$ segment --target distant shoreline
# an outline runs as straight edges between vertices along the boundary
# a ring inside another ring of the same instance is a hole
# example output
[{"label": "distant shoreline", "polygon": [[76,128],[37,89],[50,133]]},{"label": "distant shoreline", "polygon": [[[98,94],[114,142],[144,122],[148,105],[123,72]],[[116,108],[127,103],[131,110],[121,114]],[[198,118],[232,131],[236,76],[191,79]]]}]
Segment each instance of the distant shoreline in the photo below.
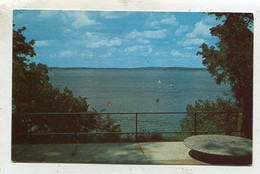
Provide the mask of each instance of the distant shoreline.
[{"label": "distant shoreline", "polygon": [[98,69],[96,70],[100,69],[107,70],[105,69],[112,70],[134,70],[143,69],[154,70],[158,69],[169,70],[207,70],[207,68],[197,68],[181,67],[147,67],[131,68],[97,68],[81,67],[48,67],[48,69],[52,70],[59,69],[76,70],[81,70],[94,69]]}]

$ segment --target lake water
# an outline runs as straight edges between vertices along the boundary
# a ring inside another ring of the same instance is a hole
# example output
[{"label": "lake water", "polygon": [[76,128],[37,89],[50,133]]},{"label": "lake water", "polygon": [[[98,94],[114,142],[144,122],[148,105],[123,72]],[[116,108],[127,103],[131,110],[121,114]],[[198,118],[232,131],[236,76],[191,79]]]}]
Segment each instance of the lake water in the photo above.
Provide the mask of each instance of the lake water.
[{"label": "lake water", "polygon": [[[224,85],[218,86],[207,70],[199,69],[177,69],[173,70],[161,69],[53,69],[49,74],[50,80],[54,87],[63,88],[66,86],[77,96],[88,97],[89,109],[95,108],[98,111],[106,108],[106,112],[173,112],[186,111],[186,106],[189,104],[194,104],[194,101],[198,99],[208,99],[214,101],[217,96],[223,96],[223,93],[230,93],[230,85]],[[138,115],[138,127],[139,131],[145,130],[148,131],[176,131],[180,130],[179,120],[186,115],[148,115]],[[124,132],[128,131],[133,132],[135,131],[135,115],[122,115],[118,116],[111,116],[121,124],[122,130]],[[111,102],[111,106],[107,106],[107,102]],[[159,80],[161,81],[161,85],[157,85]],[[159,101],[155,101],[158,97]]]}]

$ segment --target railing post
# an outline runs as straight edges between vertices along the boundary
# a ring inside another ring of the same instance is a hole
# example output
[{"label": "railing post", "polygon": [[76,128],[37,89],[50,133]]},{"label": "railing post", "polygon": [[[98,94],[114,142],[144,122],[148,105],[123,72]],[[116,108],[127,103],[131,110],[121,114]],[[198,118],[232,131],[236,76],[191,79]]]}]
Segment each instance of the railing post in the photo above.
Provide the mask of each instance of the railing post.
[{"label": "railing post", "polygon": [[197,113],[195,111],[194,116],[194,131],[195,133],[193,134],[197,135]]},{"label": "railing post", "polygon": [[135,116],[136,114],[136,127],[135,138],[135,142],[139,141],[138,140],[138,115],[137,117],[138,114],[136,112]]}]

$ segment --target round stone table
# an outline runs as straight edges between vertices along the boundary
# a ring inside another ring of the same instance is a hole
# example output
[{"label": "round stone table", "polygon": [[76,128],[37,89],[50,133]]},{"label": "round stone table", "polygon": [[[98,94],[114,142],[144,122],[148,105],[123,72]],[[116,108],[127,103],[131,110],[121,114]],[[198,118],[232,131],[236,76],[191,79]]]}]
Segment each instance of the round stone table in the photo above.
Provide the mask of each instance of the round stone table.
[{"label": "round stone table", "polygon": [[195,135],[197,136],[192,136],[187,138],[184,140],[184,144],[189,148],[198,152],[214,155],[238,157],[239,156],[245,156],[252,155],[252,141],[248,139],[234,136],[220,135]]}]

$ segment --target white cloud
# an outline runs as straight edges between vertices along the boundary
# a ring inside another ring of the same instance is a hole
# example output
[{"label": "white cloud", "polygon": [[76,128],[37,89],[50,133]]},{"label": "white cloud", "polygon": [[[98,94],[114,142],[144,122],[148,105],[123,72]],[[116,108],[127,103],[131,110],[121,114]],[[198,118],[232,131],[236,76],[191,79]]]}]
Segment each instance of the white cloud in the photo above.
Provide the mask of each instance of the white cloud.
[{"label": "white cloud", "polygon": [[59,56],[64,57],[69,57],[75,54],[74,53],[73,51],[61,51],[59,54]]},{"label": "white cloud", "polygon": [[137,53],[138,51],[138,55],[141,56],[147,56],[147,55],[152,53],[153,51],[152,47],[149,45],[145,46],[141,45],[133,45],[135,46],[125,47],[127,48],[123,49],[122,53],[123,52],[128,54],[129,53]]},{"label": "white cloud", "polygon": [[153,22],[149,22],[149,26],[153,27],[154,28],[158,28],[160,23],[160,21],[151,21]]},{"label": "white cloud", "polygon": [[108,47],[117,46],[121,45],[123,41],[119,38],[117,37],[111,38],[113,39],[108,39],[103,36],[101,36],[103,35],[98,33],[92,32],[87,32],[84,34],[86,46],[87,48],[91,48]]},{"label": "white cloud", "polygon": [[198,46],[205,42],[205,40],[204,39],[194,38],[190,38],[186,39],[182,41],[177,42],[177,44],[185,47],[188,46]]},{"label": "white cloud", "polygon": [[53,42],[54,41],[48,40],[42,40],[38,41],[35,41],[35,46],[38,47],[50,46]]},{"label": "white cloud", "polygon": [[175,31],[175,35],[179,36],[183,33],[187,32],[189,30],[189,26],[187,25],[180,25],[178,29]]},{"label": "white cloud", "polygon": [[90,51],[86,52],[80,52],[79,57],[86,58],[90,58],[94,56],[94,54]]},{"label": "white cloud", "polygon": [[114,19],[119,17],[113,14],[115,13],[111,12],[100,12],[100,15],[105,18],[108,19]]},{"label": "white cloud", "polygon": [[210,34],[210,30],[208,30],[212,27],[211,26],[203,24],[203,22],[201,21],[197,23],[196,22],[195,27],[192,32],[187,34],[186,36],[192,38],[199,36],[205,37],[209,37],[211,36]]},{"label": "white cloud", "polygon": [[54,54],[50,56],[53,58],[61,57],[65,57],[67,58],[73,56],[76,58],[89,58],[94,57],[94,56],[93,52],[89,51],[90,50],[84,51],[80,51],[62,50],[64,51],[60,51],[58,54]]},{"label": "white cloud", "polygon": [[60,57],[61,58],[71,58],[73,55],[73,59],[78,60],[76,59],[82,58],[82,60],[84,59],[93,58],[94,56],[93,52],[90,50],[77,51],[77,50],[64,50],[56,53],[50,54],[49,58],[54,59],[56,59]]},{"label": "white cloud", "polygon": [[72,22],[72,26],[75,28],[80,28],[86,26],[97,24],[97,22],[93,19],[91,19],[88,17],[86,12],[82,12],[78,11],[77,12],[65,11],[67,12],[62,12],[67,16],[62,18],[62,19],[64,23],[68,23],[70,20],[67,19],[67,17],[71,18]]},{"label": "white cloud", "polygon": [[184,49],[189,50],[193,50],[194,48],[195,47],[187,46],[185,47],[184,48]]},{"label": "white cloud", "polygon": [[174,15],[168,16],[168,15],[163,18],[158,20],[153,20],[155,21],[148,22],[148,25],[155,28],[159,28],[160,26],[160,25],[164,24],[165,25],[178,26],[179,24],[179,23],[175,16]]},{"label": "white cloud", "polygon": [[[187,33],[185,37],[181,40],[177,42],[177,44],[183,46],[185,50],[190,50],[195,49],[191,46],[198,46],[205,42],[204,37],[210,37],[210,33],[209,30],[210,26],[203,24],[203,22],[201,21],[196,23],[192,32]],[[179,30],[176,30],[177,34],[180,34],[177,31]]]},{"label": "white cloud", "polygon": [[165,24],[177,26],[179,24],[175,16],[173,15],[170,16],[170,17],[162,19],[161,22],[163,24]]},{"label": "white cloud", "polygon": [[144,50],[144,46],[138,45],[133,45],[135,46],[128,47],[124,49],[124,52],[133,52],[140,51]]},{"label": "white cloud", "polygon": [[20,19],[24,17],[25,16],[21,13],[19,13],[15,15],[16,20],[17,19]]},{"label": "white cloud", "polygon": [[121,39],[120,39],[116,37],[115,38],[108,41],[108,46],[121,45],[122,42]]},{"label": "white cloud", "polygon": [[41,18],[48,18],[54,15],[58,14],[58,11],[52,10],[43,10],[45,11],[40,11],[39,16]]},{"label": "white cloud", "polygon": [[99,55],[99,57],[105,58],[110,57],[114,54],[110,51],[106,51],[106,53],[104,54]]},{"label": "white cloud", "polygon": [[160,39],[165,38],[167,34],[168,30],[167,32],[167,29],[163,29],[159,30],[149,30],[141,32],[140,32],[136,30],[133,31],[127,35],[126,36],[127,39],[142,38]]},{"label": "white cloud", "polygon": [[87,32],[84,34],[84,38],[85,37],[89,40],[99,40],[99,38],[97,34],[98,33],[91,32]]},{"label": "white cloud", "polygon": [[122,40],[116,37],[110,40],[104,39],[105,40],[93,41],[87,41],[87,43],[86,47],[88,48],[92,48],[107,47],[118,46],[122,44]]},{"label": "white cloud", "polygon": [[153,50],[150,46],[147,51],[147,53],[152,53],[153,51]]},{"label": "white cloud", "polygon": [[153,54],[156,56],[164,56],[168,55],[168,53],[164,51],[158,51]]},{"label": "white cloud", "polygon": [[78,28],[86,26],[95,24],[95,20],[90,19],[88,16],[83,13],[76,13],[75,16],[75,21],[71,24],[76,28]]},{"label": "white cloud", "polygon": [[176,50],[172,50],[171,53],[171,54],[173,57],[182,58],[191,58],[195,56],[190,53],[185,53],[187,52],[183,53],[182,53]]},{"label": "white cloud", "polygon": [[196,35],[192,33],[188,33],[187,32],[186,37],[191,38],[197,37],[196,36]]},{"label": "white cloud", "polygon": [[[182,46],[185,50],[194,50],[194,47],[197,47],[205,42],[204,38],[212,36],[210,34],[210,30],[211,26],[204,24],[205,21],[203,20],[198,22],[197,22],[194,27],[193,30],[185,35],[182,40],[178,41],[177,44],[178,45]],[[178,35],[182,34],[183,32],[181,31],[186,30],[186,31],[190,28],[187,26],[181,26],[176,30],[175,34]],[[210,22],[209,20],[208,22]]]},{"label": "white cloud", "polygon": [[180,52],[176,50],[172,50],[171,53],[172,56],[176,57],[180,57],[181,55],[181,53]]},{"label": "white cloud", "polygon": [[150,43],[150,41],[145,39],[139,38],[136,40],[140,43],[145,44]]},{"label": "white cloud", "polygon": [[61,30],[65,33],[69,33],[73,30],[71,28],[65,27],[60,27]]}]

